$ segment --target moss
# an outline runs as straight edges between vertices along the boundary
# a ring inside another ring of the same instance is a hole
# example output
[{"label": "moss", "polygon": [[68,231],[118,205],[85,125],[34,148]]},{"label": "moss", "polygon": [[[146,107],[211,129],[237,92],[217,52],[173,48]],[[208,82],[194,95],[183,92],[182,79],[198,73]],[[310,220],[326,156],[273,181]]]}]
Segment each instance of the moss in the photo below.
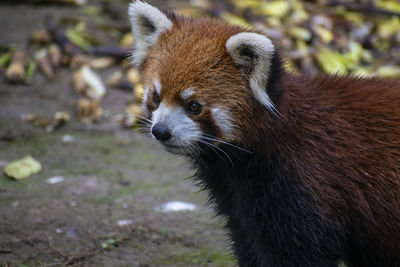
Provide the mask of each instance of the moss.
[{"label": "moss", "polygon": [[235,261],[232,255],[228,253],[220,251],[214,248],[207,246],[202,246],[204,247],[192,249],[188,251],[184,250],[179,251],[166,260],[165,264],[166,263],[173,265],[182,266],[192,265],[201,266],[207,266],[224,267],[235,266]]}]

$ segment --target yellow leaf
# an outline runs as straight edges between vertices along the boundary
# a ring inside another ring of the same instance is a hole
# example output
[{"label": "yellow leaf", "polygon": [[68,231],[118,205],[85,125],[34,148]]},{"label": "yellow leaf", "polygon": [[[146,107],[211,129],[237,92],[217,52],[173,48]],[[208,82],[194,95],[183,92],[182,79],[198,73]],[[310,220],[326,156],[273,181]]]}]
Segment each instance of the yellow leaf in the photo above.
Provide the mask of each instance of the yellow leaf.
[{"label": "yellow leaf", "polygon": [[377,6],[383,9],[384,9],[395,12],[400,12],[400,2],[396,1],[378,1]]},{"label": "yellow leaf", "polygon": [[305,41],[301,40],[297,40],[296,43],[296,50],[299,51],[306,51],[306,50],[308,51],[309,50],[309,46],[307,45]]},{"label": "yellow leaf", "polygon": [[383,22],[384,23],[379,24],[377,31],[378,32],[378,36],[384,39],[392,37],[395,33],[396,34],[400,32],[400,18],[396,17],[392,17],[391,19]]},{"label": "yellow leaf", "polygon": [[373,38],[373,43],[375,50],[376,50],[383,53],[388,53],[390,50],[392,46],[391,41],[385,38],[382,39],[376,38],[374,40]]},{"label": "yellow leaf", "polygon": [[352,12],[347,10],[343,7],[341,6],[339,6],[334,9],[336,14],[339,15],[340,15],[345,19],[355,23],[360,26],[361,25],[366,22],[364,18],[360,13],[356,12]]},{"label": "yellow leaf", "polygon": [[314,28],[314,31],[321,40],[325,43],[329,43],[333,40],[334,36],[332,32],[329,30],[320,25],[316,25]]},{"label": "yellow leaf", "polygon": [[369,68],[358,66],[360,67],[355,68],[351,73],[356,76],[362,77],[366,77],[372,74],[372,72],[371,68]]},{"label": "yellow leaf", "polygon": [[324,47],[319,47],[316,54],[316,58],[319,64],[323,70],[324,72],[334,74],[342,74],[346,73],[347,68],[343,62],[343,55],[336,51],[334,51]]},{"label": "yellow leaf", "polygon": [[88,25],[84,22],[78,22],[75,27],[75,30],[79,32],[85,32],[86,30],[86,26]]},{"label": "yellow leaf", "polygon": [[400,66],[382,66],[378,68],[376,72],[377,74],[383,77],[392,78],[400,78]]},{"label": "yellow leaf", "polygon": [[134,43],[134,38],[132,33],[127,33],[123,35],[120,41],[120,45],[124,47],[133,47]]},{"label": "yellow leaf", "polygon": [[349,51],[346,55],[347,60],[348,58],[349,64],[347,65],[353,65],[354,68],[354,65],[358,65],[360,61],[362,56],[363,50],[362,46],[358,43],[354,41],[351,41],[349,44]]},{"label": "yellow leaf", "polygon": [[137,84],[135,85],[134,94],[136,99],[140,102],[142,101],[144,93],[144,88],[143,84]]},{"label": "yellow leaf", "polygon": [[305,28],[301,27],[294,26],[289,28],[288,33],[292,36],[297,39],[302,39],[300,40],[308,41],[311,39],[311,35],[310,31]]},{"label": "yellow leaf", "polygon": [[251,27],[251,26],[247,21],[240,17],[226,12],[224,13],[223,13],[221,17],[228,22],[232,24],[238,25],[244,27]]},{"label": "yellow leaf", "polygon": [[289,19],[290,24],[299,24],[303,22],[308,20],[310,16],[309,15],[305,10],[295,10],[292,14]]},{"label": "yellow leaf", "polygon": [[258,0],[238,0],[234,1],[235,6],[239,7],[240,8],[244,8],[259,9],[262,5],[262,1]]},{"label": "yellow leaf", "polygon": [[268,17],[267,19],[267,23],[269,27],[276,28],[281,28],[282,26],[282,24],[280,19],[276,17]]},{"label": "yellow leaf", "polygon": [[4,173],[8,176],[17,180],[25,179],[26,178],[41,171],[41,163],[29,156],[27,156],[23,158],[10,163],[4,167]]},{"label": "yellow leaf", "polygon": [[368,62],[372,62],[373,58],[371,51],[364,49],[362,52],[362,56],[361,56],[363,61]]},{"label": "yellow leaf", "polygon": [[263,5],[262,9],[262,13],[265,15],[273,16],[278,17],[283,17],[287,15],[289,13],[290,9],[290,2],[288,1],[272,1]]}]

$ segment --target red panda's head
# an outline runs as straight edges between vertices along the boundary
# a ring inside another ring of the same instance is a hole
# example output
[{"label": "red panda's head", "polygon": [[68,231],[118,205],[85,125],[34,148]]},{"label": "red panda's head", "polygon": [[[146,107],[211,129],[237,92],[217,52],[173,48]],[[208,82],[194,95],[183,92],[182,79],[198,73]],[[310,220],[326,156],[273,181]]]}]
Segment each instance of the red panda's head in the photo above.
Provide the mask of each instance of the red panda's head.
[{"label": "red panda's head", "polygon": [[279,61],[272,43],[266,36],[211,19],[198,19],[178,17],[171,13],[164,13],[152,6],[141,1],[135,1],[128,7],[135,43],[133,63],[142,70],[145,87],[143,107],[153,137],[159,141],[171,152],[185,154],[196,148],[198,144],[206,142],[217,146],[228,143],[244,146],[252,132],[250,128],[258,126],[252,123],[260,113],[273,115],[277,113],[271,83],[274,64]]}]

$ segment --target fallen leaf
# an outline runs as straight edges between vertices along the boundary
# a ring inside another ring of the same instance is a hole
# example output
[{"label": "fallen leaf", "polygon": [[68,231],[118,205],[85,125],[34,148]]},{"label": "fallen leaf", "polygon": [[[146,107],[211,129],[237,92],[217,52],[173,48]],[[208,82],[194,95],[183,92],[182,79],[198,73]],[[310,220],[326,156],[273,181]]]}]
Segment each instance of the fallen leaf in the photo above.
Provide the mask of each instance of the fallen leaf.
[{"label": "fallen leaf", "polygon": [[12,162],[8,164],[4,167],[4,173],[9,177],[19,180],[27,178],[32,175],[40,172],[42,167],[41,166],[40,162],[36,160],[30,156],[27,156],[23,158]]}]

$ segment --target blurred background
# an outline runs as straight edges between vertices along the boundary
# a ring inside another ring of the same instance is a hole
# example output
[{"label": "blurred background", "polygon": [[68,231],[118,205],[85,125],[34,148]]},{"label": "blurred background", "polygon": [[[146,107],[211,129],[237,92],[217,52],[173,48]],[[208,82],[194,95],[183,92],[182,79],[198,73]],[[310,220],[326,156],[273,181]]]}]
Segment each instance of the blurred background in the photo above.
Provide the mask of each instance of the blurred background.
[{"label": "blurred background", "polygon": [[[235,266],[221,218],[214,218],[211,207],[206,204],[206,193],[200,192],[193,181],[193,172],[184,160],[161,151],[137,126],[143,89],[140,74],[129,62],[129,54],[134,43],[127,15],[128,0],[1,0],[0,5],[0,169],[0,266]],[[349,74],[361,76],[376,75],[391,79],[400,79],[400,2],[396,0],[316,0],[312,1],[290,0],[232,0],[216,1],[206,0],[176,1],[148,0],[150,4],[188,16],[200,17],[209,16],[235,24],[256,29],[271,38],[285,59],[285,67],[288,71],[312,75],[320,73]]]}]

